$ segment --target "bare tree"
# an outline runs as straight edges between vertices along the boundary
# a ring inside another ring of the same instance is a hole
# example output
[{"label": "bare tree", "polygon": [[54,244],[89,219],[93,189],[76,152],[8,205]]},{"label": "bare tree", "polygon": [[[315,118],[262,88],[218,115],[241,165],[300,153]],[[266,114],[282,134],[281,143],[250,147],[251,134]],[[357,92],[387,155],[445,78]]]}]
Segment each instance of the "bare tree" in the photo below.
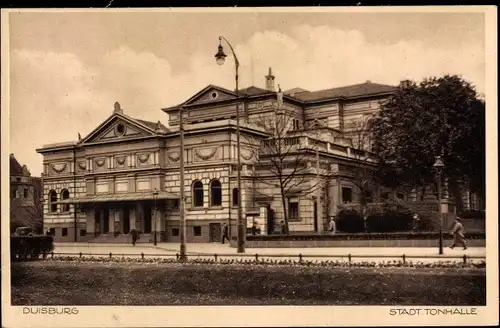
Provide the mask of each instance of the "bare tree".
[{"label": "bare tree", "polygon": [[272,187],[279,189],[282,203],[283,218],[287,235],[289,231],[289,216],[286,199],[291,196],[308,194],[315,191],[316,185],[312,186],[305,184],[307,180],[307,176],[311,171],[309,163],[314,160],[311,153],[306,149],[314,149],[314,144],[304,148],[304,142],[305,138],[301,138],[301,132],[299,120],[293,118],[293,116],[284,111],[275,113],[274,115],[262,116],[255,121],[255,124],[264,130],[270,136],[261,142],[257,158],[257,166],[259,174],[259,181]]},{"label": "bare tree", "polygon": [[364,210],[369,200],[369,196],[375,184],[375,177],[376,161],[372,152],[371,145],[371,139],[370,120],[364,117],[363,119],[355,120],[346,124],[346,130],[344,136],[344,141],[350,148],[350,155],[353,159],[355,163],[355,167],[352,170],[352,181],[359,191],[359,197],[362,210]]}]

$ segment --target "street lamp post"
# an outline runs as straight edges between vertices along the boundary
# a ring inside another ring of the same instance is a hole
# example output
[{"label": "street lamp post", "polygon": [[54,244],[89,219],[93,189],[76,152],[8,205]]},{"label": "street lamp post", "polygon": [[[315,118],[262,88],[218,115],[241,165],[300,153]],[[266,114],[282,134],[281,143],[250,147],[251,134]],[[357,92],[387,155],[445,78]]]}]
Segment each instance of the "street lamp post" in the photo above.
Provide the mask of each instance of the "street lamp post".
[{"label": "street lamp post", "polygon": [[437,189],[438,193],[439,219],[440,217],[439,238],[439,255],[443,254],[443,216],[441,202],[442,195],[441,184],[441,177],[444,166],[445,166],[441,158],[441,156],[437,156],[435,162],[433,166],[436,172]]},{"label": "street lamp post", "polygon": [[158,194],[159,194],[157,189],[156,188],[153,192],[154,202],[154,211],[155,209],[154,216],[154,229],[153,242],[156,247],[157,243],[157,200]]},{"label": "street lamp post", "polygon": [[186,232],[185,209],[185,192],[184,169],[184,136],[183,117],[184,105],[182,105],[179,110],[180,149],[179,157],[180,161],[180,201],[179,205],[180,215],[180,260],[182,261],[186,260]]},{"label": "street lamp post", "polygon": [[219,36],[219,43],[218,50],[215,56],[218,65],[223,65],[227,56],[224,52],[222,44],[223,39],[228,45],[233,55],[235,63],[235,75],[236,89],[235,89],[237,100],[236,108],[237,136],[237,171],[238,207],[238,238],[237,253],[245,253],[245,226],[243,220],[242,210],[241,187],[241,170],[240,147],[240,126],[239,103],[239,77],[238,73],[239,67],[239,62],[232,46],[226,38],[222,36]]}]

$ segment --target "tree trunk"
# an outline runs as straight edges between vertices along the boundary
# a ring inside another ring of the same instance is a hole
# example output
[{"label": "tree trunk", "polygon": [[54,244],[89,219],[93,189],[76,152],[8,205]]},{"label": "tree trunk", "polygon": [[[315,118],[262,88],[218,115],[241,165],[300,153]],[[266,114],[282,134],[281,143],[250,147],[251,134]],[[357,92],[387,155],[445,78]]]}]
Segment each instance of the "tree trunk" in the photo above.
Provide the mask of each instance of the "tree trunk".
[{"label": "tree trunk", "polygon": [[284,190],[285,189],[281,186],[280,185],[281,193],[282,202],[283,212],[283,218],[285,225],[285,234],[289,235],[289,229],[287,212],[285,195]]}]

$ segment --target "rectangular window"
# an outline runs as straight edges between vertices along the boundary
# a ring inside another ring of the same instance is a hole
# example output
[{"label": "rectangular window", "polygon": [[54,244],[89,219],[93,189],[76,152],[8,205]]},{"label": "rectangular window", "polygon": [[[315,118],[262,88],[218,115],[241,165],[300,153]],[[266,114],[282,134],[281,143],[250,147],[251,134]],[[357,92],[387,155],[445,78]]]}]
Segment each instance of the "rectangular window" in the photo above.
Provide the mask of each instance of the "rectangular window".
[{"label": "rectangular window", "polygon": [[50,228],[50,234],[51,236],[55,236],[56,230],[55,228]]},{"label": "rectangular window", "polygon": [[62,228],[62,235],[63,237],[68,235],[68,229],[66,228]]},{"label": "rectangular window", "polygon": [[80,231],[80,235],[81,237],[86,236],[86,230],[85,229],[81,229]]},{"label": "rectangular window", "polygon": [[24,198],[28,198],[28,190],[26,187],[24,190]]},{"label": "rectangular window", "polygon": [[397,195],[396,195],[398,199],[403,200],[405,199],[403,198],[405,198],[403,193],[397,193]]},{"label": "rectangular window", "polygon": [[179,236],[179,228],[172,228],[172,236]]},{"label": "rectangular window", "polygon": [[352,188],[346,187],[342,187],[342,201],[343,203],[347,203],[352,202]]},{"label": "rectangular window", "polygon": [[288,215],[290,219],[299,219],[299,204],[297,196],[292,198],[289,198],[288,203]]},{"label": "rectangular window", "polygon": [[193,226],[193,232],[194,236],[201,236],[201,226]]}]

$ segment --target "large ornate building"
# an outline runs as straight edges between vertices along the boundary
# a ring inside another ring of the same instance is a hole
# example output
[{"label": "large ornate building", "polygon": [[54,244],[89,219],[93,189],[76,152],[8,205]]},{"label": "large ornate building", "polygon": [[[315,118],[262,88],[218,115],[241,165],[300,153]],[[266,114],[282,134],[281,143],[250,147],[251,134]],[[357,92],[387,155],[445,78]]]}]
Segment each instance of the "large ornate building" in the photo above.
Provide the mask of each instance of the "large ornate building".
[{"label": "large ornate building", "polygon": [[[359,191],[353,181],[352,169],[364,165],[370,166],[369,156],[360,161],[360,155],[370,154],[348,141],[353,122],[361,122],[377,112],[382,101],[388,99],[396,87],[369,82],[313,92],[298,88],[286,91],[278,97],[274,85],[274,77],[270,69],[266,78],[266,88],[251,87],[235,92],[211,84],[178,106],[162,109],[168,116],[168,128],[161,124],[132,118],[116,103],[113,113],[88,135],[75,142],[47,145],[37,151],[43,155],[44,202],[44,225],[55,230],[56,241],[126,241],[132,228],[142,231],[141,240],[149,240],[155,230],[159,241],[179,241],[179,203],[180,199],[179,158],[184,155],[185,171],[185,212],[188,242],[220,241],[221,225],[228,222],[232,235],[236,234],[237,206],[240,200],[249,227],[255,222],[263,233],[273,233],[283,215],[283,203],[288,213],[290,231],[322,232],[330,217],[335,215],[339,204],[359,201]],[[302,179],[295,188],[289,188],[282,198],[279,188],[268,182],[274,178],[259,156],[270,134],[262,122],[274,122],[279,115],[287,120],[285,144],[295,147],[288,157],[295,159],[301,153],[300,173],[291,180]],[[236,170],[237,139],[236,134],[236,104],[240,109],[242,191],[237,193]],[[180,155],[179,112],[181,105],[184,113],[185,153]],[[374,190],[370,197],[380,197],[380,190]]]}]

